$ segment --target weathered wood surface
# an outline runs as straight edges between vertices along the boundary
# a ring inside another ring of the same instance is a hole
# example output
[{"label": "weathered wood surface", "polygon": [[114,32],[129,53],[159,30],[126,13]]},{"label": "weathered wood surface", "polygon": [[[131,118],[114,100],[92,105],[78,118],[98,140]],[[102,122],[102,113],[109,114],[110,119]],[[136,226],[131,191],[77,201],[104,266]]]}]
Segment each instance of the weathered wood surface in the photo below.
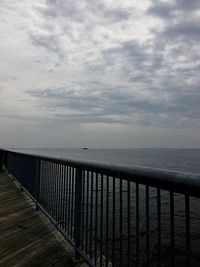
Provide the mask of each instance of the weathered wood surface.
[{"label": "weathered wood surface", "polygon": [[42,213],[41,211],[36,211],[33,203],[14,183],[5,173],[0,172],[0,266],[5,267],[13,267],[11,266],[19,267],[24,266],[28,267],[53,266],[75,266],[74,261],[73,263],[74,252],[72,248],[62,236]]}]

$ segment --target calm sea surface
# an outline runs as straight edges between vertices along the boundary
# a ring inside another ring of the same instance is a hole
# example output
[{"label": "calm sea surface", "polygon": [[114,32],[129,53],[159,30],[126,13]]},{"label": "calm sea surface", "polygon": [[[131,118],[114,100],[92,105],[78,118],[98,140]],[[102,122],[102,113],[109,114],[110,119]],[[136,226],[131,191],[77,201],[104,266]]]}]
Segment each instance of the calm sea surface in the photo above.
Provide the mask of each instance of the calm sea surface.
[{"label": "calm sea surface", "polygon": [[[20,151],[35,154],[49,155],[69,159],[71,158],[80,159],[94,160],[106,163],[115,163],[126,164],[134,166],[138,166],[195,173],[200,174],[200,149],[90,149],[86,150],[82,149],[20,149]],[[186,231],[185,208],[185,200],[184,195],[174,193],[174,216],[175,248],[175,266],[181,267],[186,265],[186,240],[185,235]],[[162,232],[161,239],[161,266],[171,266],[171,233],[170,200],[170,192],[161,189],[161,228]],[[200,199],[190,197],[190,226],[191,266],[200,267]],[[149,193],[149,210],[150,218],[149,231],[150,245],[149,266],[157,266],[157,257],[158,247],[157,238],[158,234],[157,221],[157,192],[155,188],[150,188]],[[128,266],[127,259],[127,219],[126,215],[127,207],[127,186],[125,181],[123,187],[122,204],[120,204],[119,193],[119,179],[116,179],[116,198],[115,202],[116,208],[116,248],[118,251],[120,242],[119,229],[119,207],[122,206],[124,216],[122,240],[123,248],[123,265],[116,262],[116,266],[124,266]],[[146,256],[145,252],[146,240],[146,209],[145,186],[140,185],[139,189],[140,193],[139,201],[140,205],[139,228],[139,234],[140,246],[139,251],[140,262],[139,266],[146,266]],[[131,224],[130,229],[131,237],[131,242],[130,246],[131,252],[131,266],[135,266],[135,254],[136,248],[135,244],[136,236],[136,223],[135,218],[136,210],[135,205],[136,201],[135,194],[135,184],[131,182],[131,202],[130,206],[131,214]],[[111,258],[112,252],[112,239],[113,225],[112,216],[110,216],[108,236],[109,242],[109,255]],[[103,240],[106,240],[106,222],[103,220]],[[110,203],[112,203],[112,183],[109,183],[109,195]],[[98,201],[98,216],[99,220],[101,206]],[[91,235],[94,241],[94,229],[87,235]],[[104,196],[106,191],[106,182],[103,186]],[[112,214],[112,204],[109,207],[109,214]],[[98,229],[98,241],[100,238],[100,229]],[[103,245],[103,253],[105,253],[105,242]],[[103,203],[104,208],[106,205],[106,197]],[[94,204],[95,206],[95,199],[93,199]]]},{"label": "calm sea surface", "polygon": [[187,172],[200,173],[200,149],[90,149],[86,150],[82,149],[17,149],[24,152],[38,154],[56,156],[66,158],[66,159],[71,158],[93,160],[109,163],[116,163],[156,168],[179,171]]}]

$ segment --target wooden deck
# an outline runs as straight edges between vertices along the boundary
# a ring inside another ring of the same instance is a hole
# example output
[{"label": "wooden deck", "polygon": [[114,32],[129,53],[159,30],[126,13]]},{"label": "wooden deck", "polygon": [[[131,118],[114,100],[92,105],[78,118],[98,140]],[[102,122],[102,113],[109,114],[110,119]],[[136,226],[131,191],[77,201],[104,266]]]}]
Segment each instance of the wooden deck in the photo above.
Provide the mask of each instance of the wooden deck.
[{"label": "wooden deck", "polygon": [[36,211],[33,202],[27,197],[26,193],[20,191],[20,189],[5,173],[1,172],[0,175],[0,266],[4,267],[21,266],[31,267],[50,266],[58,267],[59,266],[75,266],[73,261],[74,251],[72,248],[62,236],[42,213],[41,211]]}]

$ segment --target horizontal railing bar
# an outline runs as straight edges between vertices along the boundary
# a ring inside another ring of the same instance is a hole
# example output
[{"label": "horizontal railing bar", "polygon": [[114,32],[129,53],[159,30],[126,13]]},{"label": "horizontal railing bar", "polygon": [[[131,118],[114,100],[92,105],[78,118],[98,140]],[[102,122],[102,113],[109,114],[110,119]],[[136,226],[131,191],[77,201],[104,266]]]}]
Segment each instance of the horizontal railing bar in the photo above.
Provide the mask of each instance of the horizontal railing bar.
[{"label": "horizontal railing bar", "polygon": [[196,197],[200,197],[200,174],[188,173],[150,168],[118,164],[106,163],[90,160],[66,159],[55,157],[30,154],[23,153],[10,150],[2,150],[16,154],[34,157],[44,161],[48,161],[82,169],[110,176],[119,178],[123,178],[123,180],[129,180],[133,182],[172,191],[178,193],[187,194]]}]

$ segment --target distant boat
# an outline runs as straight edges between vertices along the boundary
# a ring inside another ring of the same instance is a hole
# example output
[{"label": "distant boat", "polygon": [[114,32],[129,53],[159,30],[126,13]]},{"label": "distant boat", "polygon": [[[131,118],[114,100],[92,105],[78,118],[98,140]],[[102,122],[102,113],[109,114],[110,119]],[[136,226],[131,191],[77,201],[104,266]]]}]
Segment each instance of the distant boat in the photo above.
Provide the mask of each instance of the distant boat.
[{"label": "distant boat", "polygon": [[81,149],[88,150],[88,147],[84,147]]}]

